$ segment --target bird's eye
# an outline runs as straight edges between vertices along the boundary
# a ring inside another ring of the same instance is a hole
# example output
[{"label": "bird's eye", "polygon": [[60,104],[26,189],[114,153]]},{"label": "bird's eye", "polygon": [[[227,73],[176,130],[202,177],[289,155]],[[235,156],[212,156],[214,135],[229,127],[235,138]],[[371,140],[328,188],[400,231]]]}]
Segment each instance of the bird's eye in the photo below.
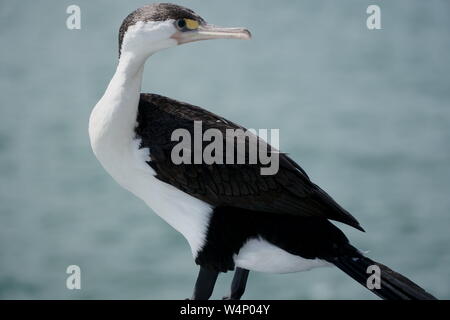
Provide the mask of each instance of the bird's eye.
[{"label": "bird's eye", "polygon": [[176,21],[176,25],[179,30],[180,28],[180,30],[185,28],[186,27],[186,23],[185,19],[179,19]]},{"label": "bird's eye", "polygon": [[195,20],[191,19],[183,18],[185,19],[180,19],[176,20],[175,24],[178,29],[183,31],[192,30],[196,30],[199,26],[199,22]]}]

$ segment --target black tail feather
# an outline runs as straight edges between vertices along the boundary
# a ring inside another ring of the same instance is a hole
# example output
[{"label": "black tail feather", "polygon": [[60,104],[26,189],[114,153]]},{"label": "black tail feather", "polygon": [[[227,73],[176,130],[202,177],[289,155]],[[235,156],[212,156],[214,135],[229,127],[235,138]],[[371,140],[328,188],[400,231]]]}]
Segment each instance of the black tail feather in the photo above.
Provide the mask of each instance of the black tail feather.
[{"label": "black tail feather", "polygon": [[383,299],[392,300],[433,300],[437,299],[413,282],[405,277],[382,264],[361,255],[356,257],[348,257],[350,256],[336,258],[330,261],[347,274],[361,284],[366,287],[368,277],[371,275],[367,273],[367,268],[371,265],[376,265],[380,268],[381,274],[381,289],[372,289],[371,291]]}]

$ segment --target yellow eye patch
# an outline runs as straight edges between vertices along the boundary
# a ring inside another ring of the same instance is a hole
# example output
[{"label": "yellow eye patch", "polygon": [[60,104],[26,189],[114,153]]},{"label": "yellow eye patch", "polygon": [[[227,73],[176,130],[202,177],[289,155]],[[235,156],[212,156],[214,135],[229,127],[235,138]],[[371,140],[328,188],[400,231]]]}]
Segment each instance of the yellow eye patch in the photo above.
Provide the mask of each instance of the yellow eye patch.
[{"label": "yellow eye patch", "polygon": [[194,30],[198,28],[199,26],[199,22],[195,20],[189,19],[184,19],[185,23],[187,29],[192,30]]}]

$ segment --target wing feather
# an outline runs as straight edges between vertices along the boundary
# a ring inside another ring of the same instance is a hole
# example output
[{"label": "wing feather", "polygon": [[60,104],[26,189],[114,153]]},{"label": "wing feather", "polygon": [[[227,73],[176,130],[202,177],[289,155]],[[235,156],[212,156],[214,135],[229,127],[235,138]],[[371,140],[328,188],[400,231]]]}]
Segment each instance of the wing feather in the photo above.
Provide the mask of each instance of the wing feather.
[{"label": "wing feather", "polygon": [[[141,94],[136,130],[136,134],[141,140],[141,148],[150,148],[150,155],[151,159],[148,163],[157,173],[157,178],[185,192],[214,206],[227,206],[277,214],[290,214],[308,217],[321,217],[345,223],[358,229],[363,230],[356,219],[331,198],[326,192],[312,182],[304,170],[295,162],[283,153],[279,153],[279,171],[273,175],[260,175],[260,169],[265,166],[260,163],[254,164],[248,164],[248,140],[243,137],[238,137],[236,142],[246,144],[245,153],[246,164],[174,164],[171,160],[171,151],[178,141],[171,141],[171,134],[176,129],[182,128],[187,130],[193,135],[194,121],[202,121],[202,131],[212,128],[219,129],[225,138],[225,129],[246,129],[210,112],[198,107],[154,94]],[[240,148],[235,148],[235,154],[239,152]],[[268,145],[269,150],[274,150]]]}]

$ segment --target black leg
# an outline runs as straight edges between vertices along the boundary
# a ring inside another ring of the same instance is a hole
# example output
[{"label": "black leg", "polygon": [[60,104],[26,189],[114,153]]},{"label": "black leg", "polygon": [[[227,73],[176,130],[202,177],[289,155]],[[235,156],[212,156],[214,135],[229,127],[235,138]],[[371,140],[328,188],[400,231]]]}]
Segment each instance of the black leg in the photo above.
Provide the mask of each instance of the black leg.
[{"label": "black leg", "polygon": [[241,298],[245,291],[247,281],[249,273],[249,270],[237,267],[232,281],[231,288],[231,292],[229,297],[224,297],[224,299],[237,300]]},{"label": "black leg", "polygon": [[194,294],[193,292],[192,300],[208,300],[211,296],[218,276],[219,272],[210,270],[200,266],[200,270],[196,282],[194,289]]}]

